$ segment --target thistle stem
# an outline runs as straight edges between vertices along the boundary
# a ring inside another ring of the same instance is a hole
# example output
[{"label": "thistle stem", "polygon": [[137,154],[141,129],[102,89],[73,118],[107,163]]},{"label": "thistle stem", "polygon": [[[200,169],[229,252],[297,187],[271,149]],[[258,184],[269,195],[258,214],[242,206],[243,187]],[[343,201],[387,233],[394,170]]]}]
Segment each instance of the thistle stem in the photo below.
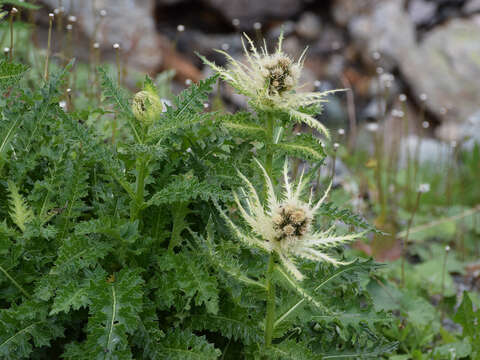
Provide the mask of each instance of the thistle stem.
[{"label": "thistle stem", "polygon": [[[143,204],[144,198],[144,191],[146,172],[147,159],[142,156],[136,159],[136,168],[137,174],[136,185],[135,200],[132,201],[131,206],[131,220],[134,221],[139,218],[141,208]],[[146,130],[141,136],[140,140],[140,144],[143,143],[144,138]]]},{"label": "thistle stem", "polygon": [[[273,279],[273,275],[275,267],[275,258],[274,253],[270,253],[267,271],[266,274],[266,305],[265,328],[265,348],[270,347],[272,342],[275,319],[275,285]],[[274,142],[274,114],[270,113],[267,113],[267,138],[270,142],[267,146],[267,152],[265,168],[268,175],[271,179],[273,170],[273,152],[272,145]],[[265,195],[266,193],[266,186],[265,188]]]},{"label": "thistle stem", "polygon": [[272,343],[274,326],[275,320],[275,285],[273,281],[273,275],[275,267],[275,262],[274,253],[270,254],[268,266],[266,276],[267,300],[266,307],[265,330],[265,346],[266,348],[270,347]]},{"label": "thistle stem", "polygon": [[265,168],[267,173],[270,177],[272,176],[273,164],[273,156],[272,145],[274,141],[273,136],[274,138],[274,118],[272,113],[267,113],[267,138],[270,142],[267,146],[267,151]]}]

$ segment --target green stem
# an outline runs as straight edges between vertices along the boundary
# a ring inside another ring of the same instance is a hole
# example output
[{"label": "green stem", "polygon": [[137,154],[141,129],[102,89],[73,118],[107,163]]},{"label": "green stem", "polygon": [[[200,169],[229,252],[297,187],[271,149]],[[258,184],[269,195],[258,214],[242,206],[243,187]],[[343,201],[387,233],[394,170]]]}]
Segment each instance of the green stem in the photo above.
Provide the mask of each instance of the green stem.
[{"label": "green stem", "polygon": [[31,298],[31,295],[19,284],[18,284],[14,278],[10,276],[8,272],[1,266],[0,267],[0,271],[16,286],[27,298]]},{"label": "green stem", "polygon": [[[270,347],[272,343],[275,319],[275,285],[273,280],[273,276],[275,267],[275,258],[274,253],[270,253],[269,260],[266,276],[266,290],[267,294],[266,299],[265,334],[265,346],[266,348]],[[267,137],[269,143],[266,144],[267,155],[266,156],[265,169],[269,177],[272,178],[273,166],[273,150],[272,145],[274,142],[274,133],[275,121],[273,113],[266,113]],[[266,186],[265,191],[266,193]]]},{"label": "green stem", "polygon": [[274,138],[274,124],[275,126],[274,115],[271,113],[267,113],[267,138],[269,142],[269,143],[266,144],[267,150],[265,169],[267,173],[270,177],[272,176],[273,164],[273,152],[272,145],[274,141],[273,136]]},{"label": "green stem", "polygon": [[139,158],[141,159],[137,159],[137,164],[136,168],[137,172],[136,191],[135,201],[132,202],[131,220],[133,221],[139,218],[141,208],[143,204],[144,198],[144,185],[146,173],[146,162],[144,158]]},{"label": "green stem", "polygon": [[274,254],[270,254],[268,266],[266,275],[267,301],[266,307],[265,330],[265,344],[266,348],[270,347],[272,343],[274,326],[275,320],[275,285],[273,281],[273,275],[275,267],[275,261]]},{"label": "green stem", "polygon": [[[144,202],[144,185],[146,174],[146,167],[149,159],[144,156],[139,156],[136,160],[136,168],[137,174],[136,185],[135,198],[131,204],[131,220],[134,221],[139,218],[140,212]],[[146,134],[148,130],[144,129],[138,142],[139,144],[143,144]]]}]

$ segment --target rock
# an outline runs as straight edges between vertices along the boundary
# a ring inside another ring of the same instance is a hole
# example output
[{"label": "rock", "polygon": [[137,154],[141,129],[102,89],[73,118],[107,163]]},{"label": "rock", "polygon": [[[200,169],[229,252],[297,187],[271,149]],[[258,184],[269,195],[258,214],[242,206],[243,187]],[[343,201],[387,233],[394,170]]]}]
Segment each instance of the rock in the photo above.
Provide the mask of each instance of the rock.
[{"label": "rock", "polygon": [[400,144],[400,148],[399,167],[404,168],[407,166],[408,152],[412,158],[418,153],[419,165],[432,163],[443,164],[450,158],[451,152],[450,144],[430,138],[420,138],[416,135],[410,135],[403,139]]},{"label": "rock", "polygon": [[287,18],[298,12],[301,8],[303,1],[279,0],[237,0],[233,1],[229,0],[203,0],[210,6],[218,10],[229,20],[239,19],[241,24],[244,23],[252,24],[257,21],[262,21],[269,17],[282,18]]},{"label": "rock", "polygon": [[365,13],[369,13],[379,4],[384,0],[334,0],[332,7],[332,14],[335,21],[340,25],[344,27],[355,17],[364,15]]},{"label": "rock", "polygon": [[414,0],[410,2],[408,8],[408,12],[412,21],[417,25],[425,24],[430,23],[435,16],[437,10],[437,6],[435,2],[428,1],[424,0]]},{"label": "rock", "polygon": [[314,43],[310,46],[309,54],[320,55],[329,54],[333,51],[337,51],[345,47],[345,40],[341,31],[337,27],[329,26],[323,26],[321,33],[317,37]]},{"label": "rock", "polygon": [[194,51],[204,56],[220,65],[225,65],[226,60],[225,56],[217,52],[216,49],[225,51],[227,52],[236,58],[243,53],[243,49],[241,39],[241,35],[237,34],[206,34],[202,32],[194,30],[188,30],[177,39],[177,46],[178,50],[186,54],[191,55],[196,58],[191,60],[198,60],[198,57],[192,52]]},{"label": "rock", "polygon": [[460,124],[452,122],[447,122],[443,124],[437,129],[436,134],[438,138],[444,141],[451,142],[455,142],[462,145],[468,149],[472,149],[475,143],[480,143],[480,111],[476,112],[476,113],[469,117],[468,121]]},{"label": "rock", "polygon": [[308,40],[313,40],[319,37],[322,29],[322,26],[319,17],[313,13],[309,12],[305,12],[300,18],[295,28],[296,32],[299,36],[304,38]]},{"label": "rock", "polygon": [[480,0],[471,0],[467,1],[462,9],[465,14],[474,14],[472,13],[480,12]]},{"label": "rock", "polygon": [[184,0],[155,0],[156,5],[164,6],[168,6],[175,5],[186,1]]},{"label": "rock", "polygon": [[[368,59],[373,52],[381,53],[380,64],[388,71],[396,66],[418,100],[422,94],[427,94],[426,105],[430,112],[443,121],[464,122],[480,109],[478,98],[480,91],[480,62],[478,58],[480,51],[480,16],[464,19],[454,19],[443,25],[435,28],[426,34],[421,42],[417,44],[414,23],[404,10],[402,2],[395,0],[385,0],[374,7],[371,7],[362,15],[349,19],[348,30],[361,54],[365,54]],[[347,0],[338,0],[334,3],[352,3]]]},{"label": "rock", "polygon": [[401,72],[417,97],[424,92],[427,96],[427,108],[441,120],[459,123],[465,122],[480,109],[478,98],[480,91],[480,62],[478,56],[480,52],[480,17],[470,19],[455,19],[443,26],[436,28],[425,36],[418,48],[412,48],[409,52],[399,55],[398,59]]},{"label": "rock", "polygon": [[348,29],[365,59],[371,62],[371,58],[372,54],[377,52],[381,54],[381,58],[379,64],[390,72],[397,63],[399,56],[403,56],[410,55],[411,50],[416,47],[415,38],[415,29],[413,23],[403,9],[402,2],[394,0],[386,0],[371,9],[363,15],[352,18],[348,25]]},{"label": "rock", "polygon": [[[112,44],[119,43],[123,52],[129,55],[129,64],[143,71],[152,72],[158,69],[162,62],[162,54],[160,50],[162,39],[156,31],[153,15],[153,0],[138,1],[132,0],[85,0],[76,2],[74,7],[72,1],[63,1],[66,15],[75,15],[82,32],[89,38],[100,43],[101,48],[112,52]],[[93,2],[98,10],[103,9],[107,10],[102,20],[99,15],[92,16]],[[44,4],[53,8],[58,6],[59,0],[41,0]],[[95,30],[98,25],[98,31],[94,40]]]}]

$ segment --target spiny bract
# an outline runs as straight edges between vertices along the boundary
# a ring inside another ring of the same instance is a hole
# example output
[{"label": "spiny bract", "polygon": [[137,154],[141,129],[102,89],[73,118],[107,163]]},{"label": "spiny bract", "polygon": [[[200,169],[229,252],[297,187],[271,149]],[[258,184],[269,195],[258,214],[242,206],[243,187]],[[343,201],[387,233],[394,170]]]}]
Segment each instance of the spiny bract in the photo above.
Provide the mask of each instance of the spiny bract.
[{"label": "spiny bract", "polygon": [[262,165],[256,160],[263,173],[267,188],[266,209],[261,203],[258,195],[253,185],[244,175],[239,172],[239,176],[243,179],[247,186],[247,190],[242,190],[245,200],[243,205],[238,195],[234,194],[235,200],[242,217],[254,233],[246,234],[221,210],[222,215],[237,237],[249,246],[260,248],[269,253],[276,253],[284,268],[297,279],[301,281],[304,277],[295,264],[295,258],[302,258],[314,261],[325,261],[335,265],[344,264],[322,251],[363,236],[366,232],[338,236],[334,236],[333,227],[323,232],[313,231],[311,226],[316,212],[327,197],[330,187],[326,191],[322,198],[313,205],[312,200],[312,191],[308,203],[301,200],[301,195],[305,185],[302,175],[296,187],[291,184],[288,175],[288,166],[286,161],[283,172],[284,180],[284,190],[281,196],[277,197],[274,191],[273,183]]},{"label": "spiny bract", "polygon": [[236,60],[225,51],[217,50],[228,58],[228,68],[221,67],[201,57],[206,64],[219,73],[222,78],[229,83],[240,93],[248,97],[250,103],[255,109],[263,111],[274,111],[278,110],[288,113],[292,119],[298,122],[302,122],[324,134],[329,137],[328,130],[310,114],[302,110],[307,107],[314,105],[320,105],[328,100],[324,98],[331,93],[344,90],[339,89],[322,92],[301,92],[302,85],[298,84],[303,66],[305,50],[296,62],[282,51],[283,33],[279,37],[276,52],[269,54],[266,44],[258,51],[253,42],[245,33],[244,35],[248,42],[250,51],[247,48],[242,38],[244,52],[247,62],[243,63]]}]

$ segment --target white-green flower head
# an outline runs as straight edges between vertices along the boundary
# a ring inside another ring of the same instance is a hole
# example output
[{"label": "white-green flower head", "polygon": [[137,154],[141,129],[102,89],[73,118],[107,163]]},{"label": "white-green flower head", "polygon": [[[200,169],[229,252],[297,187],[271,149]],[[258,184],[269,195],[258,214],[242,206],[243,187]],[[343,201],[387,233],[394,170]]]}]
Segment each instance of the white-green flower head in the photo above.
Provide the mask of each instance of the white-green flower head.
[{"label": "white-green flower head", "polygon": [[298,122],[302,122],[328,136],[328,130],[310,114],[305,113],[300,109],[311,106],[325,104],[327,95],[340,90],[334,90],[322,92],[300,92],[302,86],[299,81],[307,48],[296,62],[282,51],[283,34],[279,36],[277,48],[273,54],[269,54],[266,44],[258,51],[253,42],[245,33],[244,35],[250,48],[248,49],[242,37],[242,42],[246,59],[245,63],[236,60],[225,51],[216,50],[226,56],[228,61],[227,68],[220,67],[202,57],[203,61],[219,73],[222,78],[230,84],[240,93],[248,97],[252,107],[264,111],[274,111],[278,110],[288,113],[292,119]]},{"label": "white-green flower head", "polygon": [[287,161],[284,167],[284,178],[283,193],[279,196],[275,195],[274,187],[271,180],[262,165],[256,161],[263,173],[267,188],[266,207],[261,203],[254,187],[248,179],[240,172],[239,175],[247,185],[246,189],[242,190],[243,202],[238,194],[234,194],[235,200],[242,217],[249,226],[251,233],[246,234],[220,209],[222,215],[236,236],[249,246],[259,248],[269,253],[276,253],[283,267],[298,280],[302,281],[304,277],[295,264],[298,257],[314,261],[323,261],[336,265],[344,264],[325,252],[328,249],[363,236],[366,232],[336,236],[333,227],[325,231],[314,231],[312,227],[315,214],[326,198],[330,189],[330,185],[319,202],[313,203],[311,190],[308,202],[304,202],[301,198],[305,185],[303,173],[297,186],[291,184],[288,175]]},{"label": "white-green flower head", "polygon": [[162,101],[159,97],[153,90],[147,89],[136,93],[133,99],[132,106],[132,111],[135,117],[141,124],[145,126],[149,126],[153,124],[154,120],[162,113],[164,106]]}]

